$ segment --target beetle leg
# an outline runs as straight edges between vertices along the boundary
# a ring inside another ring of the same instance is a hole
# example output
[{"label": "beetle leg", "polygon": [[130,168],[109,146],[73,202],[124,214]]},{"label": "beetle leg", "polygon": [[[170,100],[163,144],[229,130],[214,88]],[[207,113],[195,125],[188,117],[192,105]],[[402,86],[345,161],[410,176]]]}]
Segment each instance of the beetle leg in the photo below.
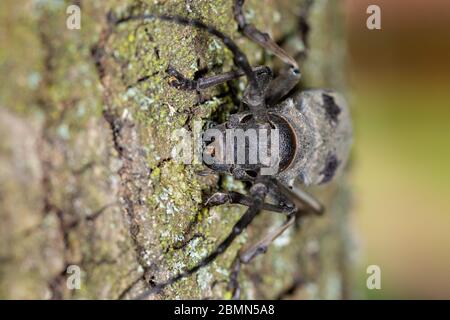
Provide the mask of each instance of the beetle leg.
[{"label": "beetle leg", "polygon": [[[227,82],[238,78],[246,74],[241,70],[242,69],[233,71],[226,72],[222,74],[205,77],[201,78],[197,80],[192,80],[187,78],[172,66],[170,64],[167,70],[168,74],[174,78],[169,84],[174,87],[181,90],[194,91],[194,90],[199,91],[222,84]],[[258,78],[262,73],[267,73],[271,72],[269,68],[265,66],[260,66],[252,68]]]},{"label": "beetle leg", "polygon": [[270,244],[276,239],[299,218],[310,213],[319,214],[323,213],[323,206],[312,196],[298,188],[290,188],[273,179],[268,183],[269,189],[269,195],[275,198],[279,205],[283,205],[292,208],[286,220],[282,225],[270,232],[264,237],[253,245],[239,253],[236,257],[232,266],[231,271],[229,287],[233,294],[233,299],[239,298],[240,293],[240,289],[238,281],[238,277],[240,270],[242,264],[247,264],[260,254],[265,253]]},{"label": "beetle leg", "polygon": [[289,69],[282,72],[274,79],[270,83],[268,88],[266,92],[266,102],[268,106],[273,106],[291,91],[298,83],[301,77],[301,72],[297,69],[289,66]]},{"label": "beetle leg", "polygon": [[[264,104],[266,93],[268,86],[272,81],[272,72],[270,68],[266,66],[260,66],[252,69],[255,75],[256,82],[259,89],[255,91],[254,87],[248,86],[244,92],[243,102],[248,105],[253,115],[258,118],[264,119],[266,109]],[[245,74],[242,70],[232,71],[218,75],[201,78],[197,80],[192,80],[187,78],[170,65],[168,69],[168,74],[174,78],[168,83],[178,89],[191,91],[195,90],[200,91],[226,82],[237,78]],[[259,103],[256,101],[260,101],[263,105],[256,108],[254,106]]]},{"label": "beetle leg", "polygon": [[[215,206],[225,204],[240,204],[248,207],[252,205],[252,198],[237,192],[229,192],[227,193],[217,192],[207,199],[204,206]],[[270,211],[280,213],[288,214],[292,212],[293,208],[287,205],[282,204],[274,205],[276,204],[263,203],[262,210]]]},{"label": "beetle leg", "polygon": [[270,37],[267,33],[262,32],[254,27],[253,25],[247,23],[243,10],[245,0],[236,0],[234,8],[235,20],[237,21],[239,28],[246,36],[266,49],[272,52],[290,66],[289,69],[282,73],[270,83],[266,93],[266,102],[269,106],[273,105],[277,102],[293,89],[300,79],[301,74],[299,70],[298,65],[294,58],[288,54],[274,41]]},{"label": "beetle leg", "polygon": [[269,245],[275,241],[279,236],[283,234],[285,230],[295,223],[296,216],[294,212],[288,216],[288,218],[282,225],[270,232],[263,238],[250,247],[239,253],[236,257],[233,264],[230,277],[229,288],[233,295],[233,299],[238,299],[240,295],[240,288],[238,280],[238,276],[240,271],[241,264],[248,264],[252,260],[258,255],[266,252]]},{"label": "beetle leg", "polygon": [[252,25],[247,23],[245,16],[243,12],[243,8],[245,0],[236,0],[235,3],[234,10],[235,20],[237,21],[239,28],[246,36],[266,49],[272,52],[277,56],[283,61],[293,67],[298,69],[298,65],[294,58],[293,58],[288,54],[274,41],[270,37],[267,33],[262,32],[256,28]]},{"label": "beetle leg", "polygon": [[305,213],[311,212],[315,214],[320,215],[324,212],[324,208],[322,204],[313,196],[299,188],[295,186],[291,188],[285,185],[278,181],[277,182],[277,189],[286,197],[292,200],[297,208],[299,208],[300,212],[307,212]]},{"label": "beetle leg", "polygon": [[211,34],[220,39],[227,48],[232,52],[235,65],[244,72],[248,80],[248,85],[244,94],[245,102],[255,117],[260,122],[268,121],[268,115],[265,103],[265,90],[261,85],[252,69],[247,57],[244,53],[231,38],[220,31],[211,26],[207,25],[201,21],[194,19],[190,19],[179,16],[158,15],[150,14],[142,14],[140,15],[133,15],[116,19],[115,17],[109,17],[111,22],[117,25],[136,20],[142,20],[157,19],[165,21],[173,22],[180,25],[189,26],[206,31]]},{"label": "beetle leg", "polygon": [[250,190],[252,197],[252,203],[246,211],[233,227],[230,233],[219,245],[216,249],[203,259],[195,266],[182,272],[166,281],[155,285],[155,286],[139,295],[136,299],[144,299],[154,294],[158,293],[166,287],[182,279],[191,275],[200,269],[208,265],[216,259],[220,255],[226,251],[232,243],[236,237],[238,237],[260,212],[263,206],[263,202],[267,192],[267,188],[263,182],[253,184]]}]

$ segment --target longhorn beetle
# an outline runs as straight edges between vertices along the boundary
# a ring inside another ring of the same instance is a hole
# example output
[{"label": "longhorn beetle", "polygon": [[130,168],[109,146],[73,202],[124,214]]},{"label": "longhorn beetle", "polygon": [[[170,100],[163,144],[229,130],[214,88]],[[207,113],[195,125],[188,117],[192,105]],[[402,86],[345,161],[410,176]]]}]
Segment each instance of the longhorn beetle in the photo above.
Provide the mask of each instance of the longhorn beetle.
[{"label": "longhorn beetle", "polygon": [[[252,68],[246,56],[231,38],[214,28],[198,20],[175,16],[147,14],[127,16],[113,19],[113,24],[118,25],[135,20],[158,19],[203,30],[220,39],[232,53],[237,70],[218,75],[192,80],[188,79],[170,65],[167,72],[173,77],[172,86],[182,90],[201,90],[224,83],[242,76],[247,77],[247,86],[244,91],[242,102],[247,110],[230,116],[229,120],[213,128],[223,133],[228,129],[264,129],[268,131],[277,130],[279,141],[278,159],[279,163],[278,170],[272,175],[261,175],[264,164],[260,161],[255,164],[225,163],[216,160],[207,165],[212,172],[230,174],[237,180],[247,181],[251,185],[248,196],[234,192],[225,193],[219,192],[214,194],[206,201],[206,205],[213,206],[228,203],[245,205],[248,209],[235,224],[230,233],[213,251],[192,268],[185,270],[164,282],[158,283],[138,297],[142,299],[159,292],[167,286],[193,274],[201,268],[207,266],[225,251],[263,209],[286,215],[286,221],[279,227],[268,234],[252,246],[239,252],[232,266],[229,286],[234,298],[239,297],[239,285],[237,280],[241,264],[249,263],[255,256],[265,252],[268,246],[301,216],[310,213],[321,214],[324,207],[313,197],[295,186],[293,181],[297,180],[304,185],[315,185],[329,182],[344,166],[348,157],[352,139],[352,128],[348,107],[343,97],[334,91],[321,89],[298,92],[293,90],[301,76],[297,62],[272,40],[268,34],[262,32],[247,22],[243,12],[244,0],[236,0],[234,4],[234,15],[240,32],[253,41],[273,53],[287,64],[287,69],[274,78],[270,68],[266,66]],[[224,142],[211,148],[211,144],[205,145],[206,154],[223,154],[227,152]],[[247,151],[250,146],[245,142]],[[265,199],[272,199],[271,204]]]}]

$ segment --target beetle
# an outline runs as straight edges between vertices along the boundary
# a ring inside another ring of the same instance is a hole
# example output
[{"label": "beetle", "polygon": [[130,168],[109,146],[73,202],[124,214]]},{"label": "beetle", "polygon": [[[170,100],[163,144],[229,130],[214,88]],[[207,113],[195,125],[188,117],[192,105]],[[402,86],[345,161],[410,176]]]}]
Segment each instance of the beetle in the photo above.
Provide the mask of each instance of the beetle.
[{"label": "beetle", "polygon": [[[241,264],[247,264],[258,255],[265,252],[269,245],[300,217],[309,213],[321,214],[324,210],[323,206],[312,196],[294,185],[295,180],[306,186],[328,183],[341,171],[347,161],[352,141],[352,129],[350,113],[345,99],[338,93],[332,90],[318,89],[302,91],[293,90],[302,77],[297,62],[289,55],[266,33],[262,32],[247,22],[243,12],[244,0],[234,0],[234,16],[240,30],[245,36],[276,55],[287,65],[286,70],[275,77],[268,66],[251,67],[246,56],[231,38],[214,28],[198,20],[177,16],[145,14],[128,16],[114,19],[113,23],[117,25],[135,20],[158,19],[204,30],[221,40],[232,53],[237,70],[195,80],[189,79],[169,65],[167,72],[172,78],[171,85],[181,90],[203,90],[243,76],[247,77],[247,86],[243,92],[242,104],[246,107],[245,111],[231,115],[225,123],[215,125],[212,129],[225,134],[227,130],[247,130],[252,129],[277,134],[277,169],[272,174],[266,175],[261,173],[267,164],[259,160],[254,163],[239,163],[233,155],[231,162],[213,161],[205,164],[213,172],[233,175],[235,179],[246,181],[250,184],[249,195],[232,192],[216,192],[206,202],[207,207],[230,203],[241,204],[248,208],[235,224],[229,234],[216,248],[193,267],[185,270],[164,282],[153,284],[150,289],[141,294],[138,298],[145,298],[190,275],[209,264],[225,251],[262,210],[277,212],[286,216],[286,221],[255,244],[239,252],[232,265],[229,286],[234,298],[238,298],[240,292],[238,277]],[[204,153],[216,159],[228,152],[225,141],[214,144],[210,141],[204,145]],[[244,149],[248,153],[251,147],[250,142],[244,140]],[[233,152],[239,146],[231,145]],[[268,197],[272,202],[267,202]]]}]

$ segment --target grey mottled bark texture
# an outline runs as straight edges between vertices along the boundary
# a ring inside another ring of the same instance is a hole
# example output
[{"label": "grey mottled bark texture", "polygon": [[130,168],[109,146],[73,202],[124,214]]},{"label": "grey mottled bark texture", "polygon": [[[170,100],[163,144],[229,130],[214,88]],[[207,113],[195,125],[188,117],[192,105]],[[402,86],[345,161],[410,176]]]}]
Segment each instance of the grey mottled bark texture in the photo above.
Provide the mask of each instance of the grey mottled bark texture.
[{"label": "grey mottled bark texture", "polygon": [[[165,71],[169,62],[190,78],[200,69],[214,75],[232,67],[231,55],[218,40],[203,32],[163,22],[135,22],[115,28],[108,26],[106,19],[108,11],[118,15],[128,12],[140,13],[146,11],[176,14],[198,18],[231,35],[249,56],[252,64],[280,65],[268,53],[238,34],[233,18],[231,0],[197,0],[75,1],[82,9],[82,30],[67,30],[66,25],[66,8],[72,1],[0,1],[0,298],[106,298],[133,298],[152,281],[158,282],[195,263],[225,237],[244,209],[239,206],[223,206],[212,209],[202,208],[202,202],[207,194],[222,189],[243,190],[243,185],[230,179],[201,178],[194,173],[201,165],[184,166],[171,159],[171,151],[175,143],[170,137],[174,128],[190,128],[194,120],[222,119],[235,108],[230,94],[243,88],[238,81],[203,92],[201,96],[171,88]],[[276,242],[268,252],[243,269],[240,280],[243,289],[242,298],[342,298],[347,296],[347,196],[342,181],[313,191],[327,206],[325,217],[305,219]],[[341,13],[337,1],[315,0],[250,0],[246,5],[247,19],[278,39],[285,39],[284,45],[294,55],[307,46],[307,56],[300,56],[304,87],[330,87],[343,91],[343,60],[344,54]],[[208,267],[167,289],[155,298],[229,298],[226,286],[231,263],[240,247],[260,237],[265,230],[281,223],[284,218],[263,212],[248,230],[238,238],[228,251]],[[81,289],[68,290],[66,269],[70,264],[81,267]]]}]

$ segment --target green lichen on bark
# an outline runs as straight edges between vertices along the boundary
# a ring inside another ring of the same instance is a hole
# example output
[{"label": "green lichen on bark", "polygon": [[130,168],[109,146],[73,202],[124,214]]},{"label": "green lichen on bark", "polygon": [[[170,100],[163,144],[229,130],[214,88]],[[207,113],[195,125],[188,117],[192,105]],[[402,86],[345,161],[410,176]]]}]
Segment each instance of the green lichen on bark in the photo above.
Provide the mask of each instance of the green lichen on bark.
[{"label": "green lichen on bark", "polygon": [[[208,209],[201,206],[206,195],[220,189],[244,190],[242,183],[216,177],[202,178],[195,173],[202,165],[183,165],[173,158],[172,151],[177,142],[172,136],[173,129],[192,129],[195,121],[208,122],[211,118],[222,119],[237,108],[231,98],[231,86],[241,94],[245,79],[197,94],[172,88],[166,71],[169,63],[189,78],[206,69],[209,76],[233,68],[231,54],[220,41],[201,31],[156,20],[131,22],[117,26],[109,25],[106,17],[149,12],[177,14],[201,20],[230,35],[247,53],[252,64],[277,65],[272,56],[240,35],[234,22],[231,0],[167,1],[79,1],[82,12],[82,30],[67,30],[65,25],[67,1],[23,1],[0,3],[0,12],[15,13],[0,20],[0,26],[12,22],[13,29],[1,32],[5,38],[0,47],[1,82],[7,84],[1,90],[0,105],[6,138],[1,144],[1,220],[7,222],[1,234],[0,296],[19,298],[133,298],[148,287],[148,283],[161,281],[188,267],[192,267],[225,237],[245,209],[239,206],[224,206]],[[277,298],[287,290],[291,296],[301,298],[340,298],[345,288],[345,202],[337,184],[327,188],[315,191],[329,208],[325,217],[303,220],[299,229],[291,229],[272,246],[267,253],[243,268],[240,278],[244,298]],[[307,55],[302,64],[307,86],[326,86],[341,89],[342,69],[342,49],[338,10],[334,1],[301,1],[249,0],[245,9],[249,20],[278,39],[288,34],[287,45],[294,54],[305,45],[298,29],[300,16],[309,26]],[[158,298],[229,298],[226,286],[232,262],[241,246],[258,238],[262,231],[281,223],[284,217],[263,212],[248,230],[234,242],[230,249],[209,266],[166,289]],[[81,290],[67,290],[65,269],[71,264],[79,265],[82,271]],[[12,160],[19,155],[22,166],[15,166]],[[24,6],[34,9],[26,12],[19,10]],[[25,184],[20,180],[25,174],[29,183]],[[22,199],[14,194],[27,194]]]}]

